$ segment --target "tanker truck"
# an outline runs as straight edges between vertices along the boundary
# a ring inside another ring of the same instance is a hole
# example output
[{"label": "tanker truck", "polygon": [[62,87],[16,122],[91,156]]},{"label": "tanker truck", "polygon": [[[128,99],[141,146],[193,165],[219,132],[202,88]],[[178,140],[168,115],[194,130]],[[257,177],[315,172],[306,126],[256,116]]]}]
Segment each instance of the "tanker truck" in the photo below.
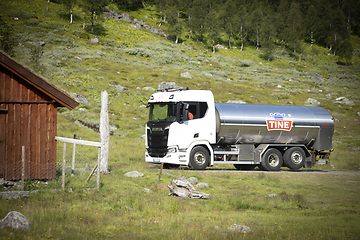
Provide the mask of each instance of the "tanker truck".
[{"label": "tanker truck", "polygon": [[334,120],[330,113],[322,107],[294,106],[260,105],[220,103],[215,103],[213,93],[208,90],[176,90],[174,91],[159,91],[151,95],[148,101],[149,117],[146,127],[145,150],[145,162],[152,163],[162,163],[166,166],[178,167],[184,165],[196,170],[202,170],[215,164],[233,164],[238,170],[251,170],[256,167],[268,171],[276,171],[283,167],[287,167],[295,170],[305,167],[309,168],[318,161],[324,163],[332,151],[332,138],[334,130]]}]

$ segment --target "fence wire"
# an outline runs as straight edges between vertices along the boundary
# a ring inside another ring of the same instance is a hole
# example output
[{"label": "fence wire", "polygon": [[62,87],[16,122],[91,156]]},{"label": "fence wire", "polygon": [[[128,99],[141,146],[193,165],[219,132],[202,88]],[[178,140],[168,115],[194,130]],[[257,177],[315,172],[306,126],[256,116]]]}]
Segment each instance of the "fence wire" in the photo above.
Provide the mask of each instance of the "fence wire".
[{"label": "fence wire", "polygon": [[[9,164],[1,164],[0,168],[1,172],[9,171],[13,172],[14,176],[21,176],[17,178],[24,179],[24,181],[20,180],[4,180],[0,178],[0,192],[9,191],[17,191],[21,190],[28,191],[34,191],[59,190],[66,189],[71,191],[78,190],[98,189],[99,185],[97,177],[97,166],[99,154],[99,147],[71,143],[64,143],[57,140],[56,163],[35,164],[25,159],[24,164],[20,156],[19,160]],[[31,173],[37,173],[37,176],[42,176],[42,179],[31,180]],[[64,144],[66,144],[65,165],[65,170],[63,173]]]}]

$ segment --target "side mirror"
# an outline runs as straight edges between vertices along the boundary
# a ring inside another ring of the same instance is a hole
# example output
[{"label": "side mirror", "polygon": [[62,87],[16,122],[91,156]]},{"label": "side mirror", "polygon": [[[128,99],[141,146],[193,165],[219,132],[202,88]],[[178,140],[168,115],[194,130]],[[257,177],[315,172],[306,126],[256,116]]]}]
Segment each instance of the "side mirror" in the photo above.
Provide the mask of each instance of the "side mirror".
[{"label": "side mirror", "polygon": [[180,123],[184,123],[182,122],[189,120],[188,118],[189,104],[185,103],[184,102],[182,112],[182,116],[180,122]]}]

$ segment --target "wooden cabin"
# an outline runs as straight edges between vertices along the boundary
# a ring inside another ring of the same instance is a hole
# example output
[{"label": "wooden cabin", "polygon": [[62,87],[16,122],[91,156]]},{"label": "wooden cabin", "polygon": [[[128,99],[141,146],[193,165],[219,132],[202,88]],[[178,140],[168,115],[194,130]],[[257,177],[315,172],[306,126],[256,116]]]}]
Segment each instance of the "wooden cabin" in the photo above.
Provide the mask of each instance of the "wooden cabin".
[{"label": "wooden cabin", "polygon": [[71,110],[77,106],[78,104],[69,94],[57,87],[44,78],[34,73],[29,69],[14,60],[5,53],[0,50],[0,179],[9,180],[17,180],[21,179],[22,167],[22,146],[25,146],[25,179],[51,179],[56,177],[56,144],[55,137],[57,133],[57,107],[66,107]]}]

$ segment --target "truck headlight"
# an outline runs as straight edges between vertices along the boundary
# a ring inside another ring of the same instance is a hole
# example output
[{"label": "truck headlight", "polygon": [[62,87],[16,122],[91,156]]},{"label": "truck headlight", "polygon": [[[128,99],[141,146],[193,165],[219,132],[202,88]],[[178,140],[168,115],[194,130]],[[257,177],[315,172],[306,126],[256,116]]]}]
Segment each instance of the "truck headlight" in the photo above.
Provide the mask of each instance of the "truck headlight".
[{"label": "truck headlight", "polygon": [[176,153],[177,151],[178,150],[174,147],[175,148],[170,148],[168,149],[168,153]]}]

